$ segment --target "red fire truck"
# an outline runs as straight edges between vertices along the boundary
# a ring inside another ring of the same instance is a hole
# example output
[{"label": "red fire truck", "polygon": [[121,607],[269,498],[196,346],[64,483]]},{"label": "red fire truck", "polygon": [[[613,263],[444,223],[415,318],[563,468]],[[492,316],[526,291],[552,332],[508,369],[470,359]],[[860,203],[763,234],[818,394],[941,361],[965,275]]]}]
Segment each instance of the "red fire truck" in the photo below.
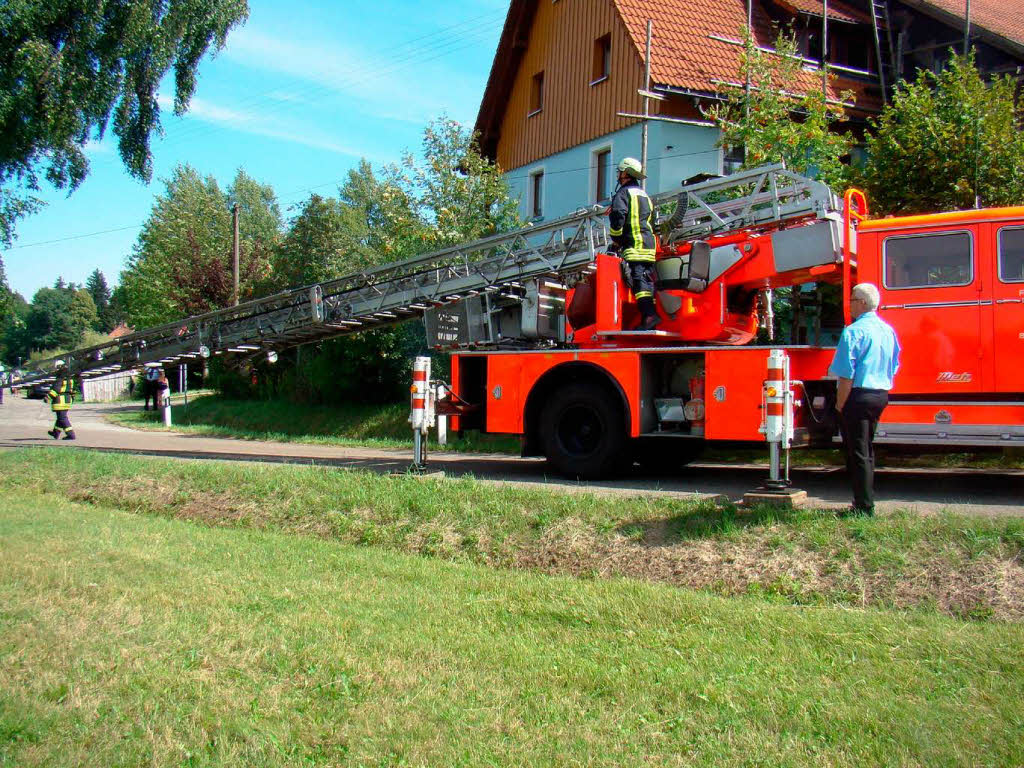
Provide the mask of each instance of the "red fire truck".
[{"label": "red fire truck", "polygon": [[[695,459],[711,441],[764,443],[767,347],[752,346],[769,289],[815,282],[841,284],[845,316],[849,322],[849,288],[858,281],[875,283],[881,292],[880,314],[895,328],[903,348],[901,368],[877,434],[878,442],[936,449],[1024,445],[1024,386],[1020,377],[1024,350],[1024,206],[871,220],[863,194],[852,190],[840,202],[822,185],[791,175],[780,181],[778,169],[766,176],[759,171],[683,187],[674,213],[661,229],[658,257],[660,327],[653,331],[632,331],[638,320],[635,301],[623,281],[617,256],[601,253],[583,273],[542,286],[534,298],[547,331],[529,346],[519,346],[500,307],[478,306],[487,338],[462,337],[463,347],[452,355],[450,412],[454,428],[523,436],[523,455],[545,455],[559,473],[593,479],[618,472],[634,460],[668,469]],[[793,426],[786,446],[829,446],[838,440],[834,409],[837,383],[826,374],[834,349],[817,346],[787,346]],[[471,301],[450,324],[471,323]],[[428,333],[446,325],[428,317]]]}]

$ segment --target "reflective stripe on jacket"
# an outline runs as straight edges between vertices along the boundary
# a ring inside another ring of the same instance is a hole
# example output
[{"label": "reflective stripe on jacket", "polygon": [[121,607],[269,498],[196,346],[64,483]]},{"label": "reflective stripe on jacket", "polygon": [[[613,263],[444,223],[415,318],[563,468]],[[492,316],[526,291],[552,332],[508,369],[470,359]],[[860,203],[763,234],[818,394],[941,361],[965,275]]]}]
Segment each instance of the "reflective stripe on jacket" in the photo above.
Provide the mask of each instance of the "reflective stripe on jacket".
[{"label": "reflective stripe on jacket", "polygon": [[55,381],[48,394],[51,401],[51,410],[56,411],[69,410],[73,402],[74,392],[73,381],[69,378],[62,378]]},{"label": "reflective stripe on jacket", "polygon": [[619,246],[621,256],[628,261],[640,261],[651,262],[655,261],[656,244],[651,222],[653,208],[649,196],[633,181],[620,187],[613,197],[609,214],[610,234],[613,241]]}]

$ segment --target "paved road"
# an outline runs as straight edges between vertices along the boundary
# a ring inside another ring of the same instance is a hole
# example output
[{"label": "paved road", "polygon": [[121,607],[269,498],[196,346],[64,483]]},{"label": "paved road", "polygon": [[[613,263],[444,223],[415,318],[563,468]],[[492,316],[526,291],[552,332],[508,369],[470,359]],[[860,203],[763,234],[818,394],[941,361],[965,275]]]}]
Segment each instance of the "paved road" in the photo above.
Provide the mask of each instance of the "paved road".
[{"label": "paved road", "polygon": [[[44,445],[73,449],[85,448],[187,459],[213,459],[325,465],[387,473],[404,472],[411,462],[411,452],[332,446],[236,440],[174,433],[138,431],[115,425],[105,419],[106,414],[138,405],[108,404],[85,404],[76,406],[71,415],[79,440],[54,442],[46,433],[53,419],[45,403],[5,393],[5,402],[0,408],[0,449]],[[640,476],[595,483],[575,482],[549,476],[544,460],[515,458],[504,455],[437,453],[430,455],[431,468],[452,476],[471,475],[488,481],[615,494],[664,494],[694,496],[723,496],[737,501],[766,477],[766,466],[696,463],[671,476]],[[880,511],[911,508],[925,514],[945,509],[968,514],[1024,516],[1024,471],[992,470],[928,470],[882,469],[875,476]],[[850,495],[844,471],[834,467],[798,468],[791,473],[794,484],[808,492],[810,505],[823,508],[848,507]]]}]

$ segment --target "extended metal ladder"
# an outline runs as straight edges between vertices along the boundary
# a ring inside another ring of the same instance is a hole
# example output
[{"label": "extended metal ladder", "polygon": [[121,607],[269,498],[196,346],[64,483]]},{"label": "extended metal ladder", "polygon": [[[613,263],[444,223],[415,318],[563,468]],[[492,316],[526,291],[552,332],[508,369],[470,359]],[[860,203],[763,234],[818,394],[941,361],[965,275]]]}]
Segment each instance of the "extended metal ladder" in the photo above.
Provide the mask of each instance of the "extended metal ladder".
[{"label": "extended metal ladder", "polygon": [[686,186],[676,196],[677,204],[674,212],[667,220],[661,230],[663,243],[667,245],[732,231],[789,223],[802,218],[825,218],[842,212],[841,203],[827,185],[786,170],[783,164],[773,164]]},{"label": "extended metal ladder", "polygon": [[[72,374],[85,378],[138,368],[147,363],[169,364],[227,353],[249,358],[311,342],[389,326],[445,305],[454,304],[484,293],[502,293],[529,280],[552,276],[562,278],[588,269],[599,251],[607,251],[611,243],[604,208],[592,207],[545,224],[525,228],[351,274],[133,333],[37,363],[35,368],[14,380],[15,387],[55,378],[55,361],[64,360]],[[677,201],[676,211],[667,222],[667,242],[703,237],[713,233],[795,221],[804,218],[823,218],[840,210],[837,198],[825,185],[785,170],[783,165],[771,165],[684,187],[682,193],[664,193],[651,198],[656,207]]]},{"label": "extended metal ladder", "polygon": [[310,342],[392,325],[431,309],[488,291],[496,291],[529,278],[565,274],[584,269],[600,250],[607,250],[610,243],[603,210],[587,209],[542,225],[529,227],[370,269],[148,329],[42,361],[14,381],[15,386],[54,379],[56,360],[63,360],[74,375],[87,378],[140,367],[147,363],[169,363],[227,353],[250,357]]}]

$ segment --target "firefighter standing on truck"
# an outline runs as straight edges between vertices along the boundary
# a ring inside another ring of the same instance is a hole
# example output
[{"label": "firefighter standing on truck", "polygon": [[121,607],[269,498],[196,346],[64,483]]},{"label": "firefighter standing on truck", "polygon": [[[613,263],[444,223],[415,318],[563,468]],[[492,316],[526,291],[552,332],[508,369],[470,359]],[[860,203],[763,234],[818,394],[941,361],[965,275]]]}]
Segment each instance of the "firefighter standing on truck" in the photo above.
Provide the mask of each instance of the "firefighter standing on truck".
[{"label": "firefighter standing on truck", "polygon": [[654,330],[660,321],[655,305],[654,289],[656,244],[651,222],[653,210],[651,200],[639,184],[639,180],[645,177],[640,161],[627,156],[618,165],[618,187],[612,199],[609,217],[611,239],[618,249],[619,255],[625,260],[629,286],[635,296],[642,318],[637,330]]},{"label": "firefighter standing on truck", "polygon": [[47,433],[54,439],[58,439],[63,431],[65,440],[74,440],[76,437],[69,419],[69,411],[72,405],[74,397],[74,381],[64,361],[57,361],[56,368],[57,378],[47,394],[48,398],[51,402],[51,409],[55,414],[56,419],[54,428]]}]

